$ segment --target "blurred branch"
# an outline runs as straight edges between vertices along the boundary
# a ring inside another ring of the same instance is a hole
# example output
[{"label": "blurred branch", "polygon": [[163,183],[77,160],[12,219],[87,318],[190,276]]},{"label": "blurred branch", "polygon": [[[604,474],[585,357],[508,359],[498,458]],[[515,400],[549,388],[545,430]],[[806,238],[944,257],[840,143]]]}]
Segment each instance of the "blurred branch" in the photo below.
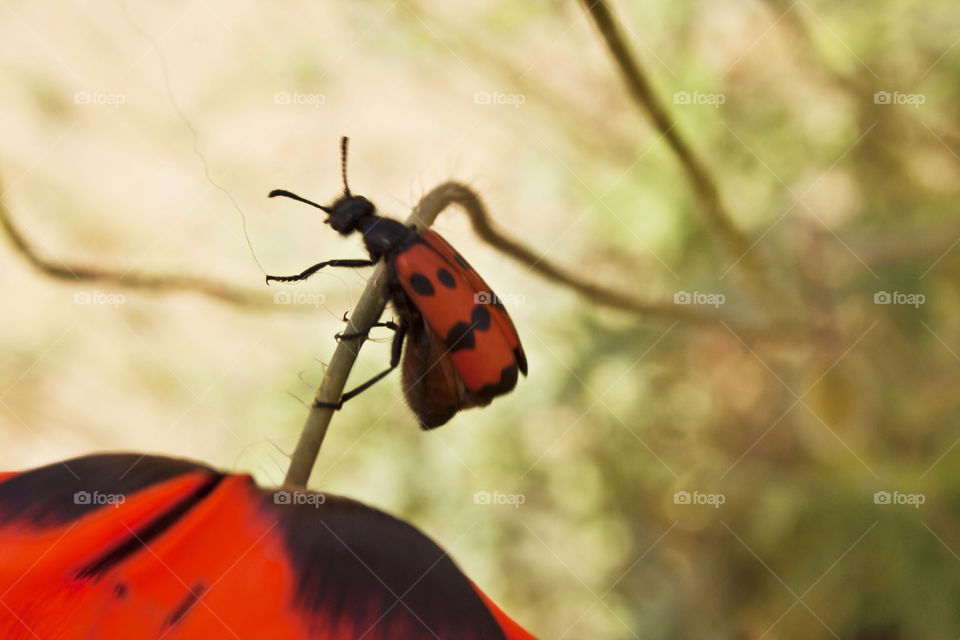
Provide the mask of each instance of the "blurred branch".
[{"label": "blurred branch", "polygon": [[506,235],[494,225],[477,194],[468,187],[455,183],[448,183],[448,196],[451,202],[460,205],[468,215],[475,231],[487,243],[546,279],[564,286],[580,294],[595,304],[638,314],[645,318],[684,320],[702,324],[743,324],[738,320],[704,312],[693,306],[680,306],[667,302],[657,302],[646,300],[590,282],[586,279],[549,261],[545,256],[536,252]]},{"label": "blurred branch", "polygon": [[[794,47],[795,53],[807,63],[805,69],[850,98],[862,127],[878,127],[850,151],[854,173],[865,182],[871,182],[870,200],[911,216],[920,209],[918,194],[941,195],[929,183],[918,176],[912,154],[903,152],[907,143],[918,145],[918,140],[926,140],[933,148],[946,150],[956,161],[960,142],[960,133],[949,119],[942,119],[926,111],[921,119],[917,109],[891,109],[888,105],[876,103],[875,93],[885,87],[910,85],[918,81],[909,77],[893,83],[888,75],[893,69],[884,69],[883,83],[867,62],[858,58],[848,67],[815,37],[818,32],[829,31],[810,8],[802,12],[793,10],[793,3],[783,0],[764,0],[770,11],[771,28],[788,32],[780,38],[787,42],[800,41],[801,45]],[[929,66],[925,73],[932,73],[942,52],[938,51],[930,55],[923,63]],[[868,58],[872,66],[882,65],[884,61]]]},{"label": "blurred branch", "polygon": [[589,127],[583,127],[583,111],[595,107],[594,95],[565,92],[552,82],[544,82],[541,75],[532,72],[533,67],[506,49],[493,31],[486,29],[478,29],[468,22],[466,29],[462,22],[444,20],[442,14],[423,7],[426,3],[415,0],[404,0],[409,11],[399,15],[408,18],[409,28],[420,30],[426,26],[436,34],[449,34],[438,46],[470,61],[471,67],[478,71],[484,68],[497,75],[498,81],[508,87],[512,83],[516,92],[522,92],[529,104],[549,105],[550,118],[555,119],[554,128],[563,132],[566,139],[570,140],[584,153],[591,155],[602,155],[609,161],[629,164],[637,160],[636,144],[624,136],[617,120],[610,118],[593,118]]},{"label": "blurred branch", "polygon": [[737,228],[722,201],[714,179],[703,163],[683,139],[677,125],[656,95],[646,75],[625,43],[623,36],[605,0],[580,0],[592,18],[620,71],[634,101],[651,119],[678,158],[693,189],[701,209],[707,221],[717,232],[728,253],[736,260],[746,262],[751,272],[749,280],[756,290],[761,291],[762,272],[755,263],[748,237]]},{"label": "blurred branch", "polygon": [[960,237],[960,221],[945,219],[919,224],[913,221],[874,229],[856,229],[846,234],[850,248],[863,260],[874,267],[882,267],[900,265],[904,263],[919,262],[923,269],[930,267],[934,262],[952,255],[957,248]]},{"label": "blurred branch", "polygon": [[[42,256],[28,241],[26,237],[14,222],[11,214],[4,201],[0,198],[0,224],[15,250],[39,272],[52,278],[74,282],[85,282],[107,283],[120,288],[160,292],[171,292],[182,291],[198,293],[222,302],[242,307],[264,309],[276,307],[271,299],[251,290],[238,288],[226,283],[199,277],[165,274],[148,274],[129,271],[121,272],[51,260]],[[283,310],[297,308],[297,305],[286,305]]]}]

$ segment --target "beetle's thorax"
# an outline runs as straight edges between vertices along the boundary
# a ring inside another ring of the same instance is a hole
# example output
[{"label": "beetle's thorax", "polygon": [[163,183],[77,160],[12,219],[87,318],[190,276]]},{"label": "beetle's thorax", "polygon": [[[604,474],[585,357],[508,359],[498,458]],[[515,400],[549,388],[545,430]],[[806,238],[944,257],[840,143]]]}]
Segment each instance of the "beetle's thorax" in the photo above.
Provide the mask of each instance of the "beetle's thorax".
[{"label": "beetle's thorax", "polygon": [[378,260],[385,255],[398,251],[409,244],[418,233],[397,220],[371,215],[360,220],[356,229],[362,233],[366,249],[372,259]]}]

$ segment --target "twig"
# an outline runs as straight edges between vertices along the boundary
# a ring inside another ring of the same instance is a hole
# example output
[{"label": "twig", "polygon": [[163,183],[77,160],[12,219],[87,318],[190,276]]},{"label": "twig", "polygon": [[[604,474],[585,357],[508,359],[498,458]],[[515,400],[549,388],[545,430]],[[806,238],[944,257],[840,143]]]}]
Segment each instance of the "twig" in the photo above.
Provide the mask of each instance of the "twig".
[{"label": "twig", "polygon": [[[120,288],[163,292],[186,291],[198,293],[229,304],[250,308],[278,308],[271,299],[251,290],[235,287],[225,283],[198,277],[167,274],[147,274],[130,271],[120,272],[86,266],[70,264],[45,258],[30,244],[23,233],[16,225],[5,203],[0,198],[0,224],[14,247],[31,265],[44,275],[57,279],[75,282],[87,282],[108,283]],[[299,305],[284,305],[283,310],[298,309]]]},{"label": "twig", "polygon": [[508,236],[496,228],[478,195],[467,186],[455,183],[447,183],[447,196],[451,202],[460,205],[468,215],[475,232],[486,242],[501,252],[514,259],[542,277],[570,288],[598,305],[638,314],[646,319],[651,318],[690,321],[699,324],[718,324],[722,321],[735,324],[743,324],[735,319],[722,317],[716,314],[705,313],[693,306],[679,306],[666,302],[650,301],[619,291],[598,285],[553,263],[547,258]]},{"label": "twig", "polygon": [[499,251],[546,279],[557,283],[578,293],[595,304],[635,314],[646,320],[681,320],[700,325],[728,326],[736,328],[739,334],[757,337],[780,337],[788,339],[800,329],[799,325],[789,319],[780,319],[777,323],[761,324],[739,317],[706,311],[696,306],[679,306],[669,301],[650,300],[596,284],[558,265],[526,246],[508,236],[495,226],[478,195],[470,188],[462,184],[452,182],[444,185],[444,196],[451,203],[460,205],[468,215],[474,230],[482,239]]},{"label": "twig", "polygon": [[678,127],[656,95],[646,75],[628,48],[621,32],[605,0],[580,0],[592,18],[616,63],[631,94],[638,106],[646,112],[678,158],[693,189],[701,209],[708,223],[716,230],[727,252],[736,260],[742,259],[754,273],[750,275],[751,285],[758,291],[762,291],[762,272],[756,264],[750,251],[751,245],[747,237],[734,224],[720,197],[716,184],[703,163],[683,138]]}]

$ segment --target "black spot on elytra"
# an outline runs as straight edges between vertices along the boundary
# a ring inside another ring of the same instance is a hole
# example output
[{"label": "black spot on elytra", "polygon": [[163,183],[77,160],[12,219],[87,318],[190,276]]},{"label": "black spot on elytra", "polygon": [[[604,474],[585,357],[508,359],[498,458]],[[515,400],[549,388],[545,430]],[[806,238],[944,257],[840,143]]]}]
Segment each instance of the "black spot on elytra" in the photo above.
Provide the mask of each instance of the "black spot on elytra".
[{"label": "black spot on elytra", "polygon": [[173,626],[180,622],[183,618],[195,605],[199,600],[206,588],[202,582],[198,582],[191,588],[188,591],[177,606],[171,613],[164,623],[164,628],[168,628]]},{"label": "black spot on elytra", "polygon": [[451,353],[466,349],[473,349],[476,345],[475,330],[485,331],[489,329],[491,325],[491,317],[489,311],[485,305],[475,305],[471,313],[471,321],[469,324],[465,322],[458,322],[449,330],[446,336],[446,344]]},{"label": "black spot on elytra", "polygon": [[470,314],[470,322],[473,326],[473,328],[481,331],[485,331],[490,328],[490,312],[485,305],[479,304],[473,307],[473,310]]},{"label": "black spot on elytra", "polygon": [[458,322],[449,330],[446,336],[446,345],[450,352],[454,352],[466,349],[473,349],[476,344],[472,326],[464,322]]},{"label": "black spot on elytra", "polygon": [[501,376],[498,382],[486,385],[479,390],[476,395],[483,397],[490,398],[507,393],[515,387],[518,379],[518,368],[515,363],[503,368],[501,372]]},{"label": "black spot on elytra", "polygon": [[466,269],[472,269],[468,262],[458,253],[454,253],[454,258],[458,264]]},{"label": "black spot on elytra", "polygon": [[491,317],[489,312],[485,305],[475,305],[471,314],[471,322],[474,329],[482,331],[489,329],[491,322]]},{"label": "black spot on elytra", "polygon": [[410,284],[414,291],[419,294],[425,296],[434,296],[435,290],[432,284],[428,278],[422,274],[416,273],[410,277]]},{"label": "black spot on elytra", "polygon": [[442,267],[437,270],[437,277],[440,282],[445,286],[452,289],[456,287],[456,282],[452,274],[445,268]]},{"label": "black spot on elytra", "polygon": [[514,355],[521,373],[526,377],[528,370],[527,365],[527,361],[524,352],[519,347],[514,350]]},{"label": "black spot on elytra", "polygon": [[125,583],[119,583],[114,586],[113,592],[115,599],[120,600],[125,598],[127,594],[128,589]]}]

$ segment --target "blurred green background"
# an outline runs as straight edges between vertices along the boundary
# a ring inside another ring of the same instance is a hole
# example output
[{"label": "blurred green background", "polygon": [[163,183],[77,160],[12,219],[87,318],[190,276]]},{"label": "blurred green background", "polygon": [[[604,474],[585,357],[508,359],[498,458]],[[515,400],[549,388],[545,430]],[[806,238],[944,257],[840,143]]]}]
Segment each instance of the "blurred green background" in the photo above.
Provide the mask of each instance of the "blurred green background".
[{"label": "blurred green background", "polygon": [[[193,294],[156,294],[53,280],[32,270],[7,242],[0,254],[2,329],[0,333],[0,468],[13,471],[99,450],[161,451],[256,475],[263,484],[280,483],[310,398],[368,272],[324,272],[296,287],[266,287],[250,248],[269,273],[291,274],[324,258],[362,256],[360,240],[337,237],[313,208],[264,197],[279,186],[326,203],[340,191],[337,138],[351,135],[350,185],[397,218],[443,179],[463,180],[477,189],[500,226],[569,270],[661,305],[657,319],[607,310],[501,256],[474,236],[464,215],[451,208],[435,224],[507,301],[530,359],[530,376],[487,409],[467,411],[437,432],[421,433],[403,402],[396,374],[336,414],[310,486],[355,497],[407,519],[444,545],[465,571],[510,614],[541,638],[954,638],[960,635],[960,423],[960,246],[959,7],[945,0],[829,3],[819,0],[616,2],[611,6],[677,128],[701,157],[751,249],[744,260],[717,247],[676,158],[629,96],[583,6],[573,2],[224,2],[31,2],[10,0],[0,10],[0,179],[4,202],[27,237],[51,260],[129,271],[202,275],[265,292],[304,293],[299,303],[245,311]],[[361,381],[384,367],[389,345],[381,339],[364,349],[351,381]],[[684,291],[723,304],[683,306],[711,316],[704,323],[672,318]],[[244,213],[249,246],[231,199],[211,184],[195,148]],[[759,295],[743,287],[750,268],[762,274]]]}]

